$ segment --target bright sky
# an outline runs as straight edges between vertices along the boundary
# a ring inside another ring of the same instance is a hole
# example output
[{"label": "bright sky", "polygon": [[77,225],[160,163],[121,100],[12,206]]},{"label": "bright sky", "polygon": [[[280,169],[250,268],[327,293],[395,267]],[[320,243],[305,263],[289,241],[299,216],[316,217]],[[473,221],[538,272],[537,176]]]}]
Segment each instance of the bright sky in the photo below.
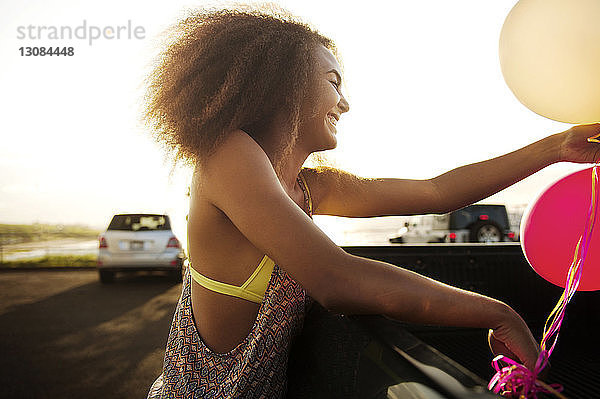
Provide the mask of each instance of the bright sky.
[{"label": "bright sky", "polygon": [[[143,80],[158,49],[157,35],[180,17],[184,9],[207,3],[175,1],[120,1],[85,2],[62,0],[4,2],[0,19],[0,104],[3,124],[0,151],[0,223],[78,223],[105,228],[114,212],[168,212],[180,232],[185,229],[187,173],[179,170],[169,179],[169,165],[163,162],[163,155],[139,122]],[[355,2],[291,0],[277,2],[336,41],[345,69],[346,93],[352,109],[338,123],[338,148],[328,153],[335,165],[365,177],[429,178],[459,166],[504,154],[571,126],[540,117],[520,104],[503,82],[498,59],[498,40],[503,21],[517,0],[412,0]],[[84,19],[88,27],[142,26],[145,39],[98,39],[90,45],[86,40],[18,39],[18,26],[82,26]],[[487,200],[512,205],[525,204],[554,179],[582,166],[565,164],[555,165]],[[21,57],[20,46],[73,46],[76,54],[71,57]]]}]

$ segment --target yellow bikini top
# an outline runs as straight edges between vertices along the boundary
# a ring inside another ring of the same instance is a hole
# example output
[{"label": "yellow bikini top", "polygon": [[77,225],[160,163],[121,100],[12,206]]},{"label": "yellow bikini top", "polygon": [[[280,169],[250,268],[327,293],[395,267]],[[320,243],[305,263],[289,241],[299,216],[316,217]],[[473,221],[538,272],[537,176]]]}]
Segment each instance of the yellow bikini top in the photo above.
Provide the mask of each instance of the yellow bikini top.
[{"label": "yellow bikini top", "polygon": [[[240,286],[232,285],[211,279],[197,272],[194,268],[190,266],[189,270],[193,279],[200,285],[210,290],[227,295],[233,296],[261,304],[275,264],[276,263],[265,254],[260,263],[248,279]],[[300,187],[303,189],[305,206],[308,210],[308,214],[312,219],[312,201],[308,187],[301,172],[298,179]]]}]

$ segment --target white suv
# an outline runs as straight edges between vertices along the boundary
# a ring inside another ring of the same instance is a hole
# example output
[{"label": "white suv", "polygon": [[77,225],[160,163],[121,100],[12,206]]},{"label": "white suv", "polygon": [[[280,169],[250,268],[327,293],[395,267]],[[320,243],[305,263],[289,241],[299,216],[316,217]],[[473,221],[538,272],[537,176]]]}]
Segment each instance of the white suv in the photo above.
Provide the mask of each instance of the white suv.
[{"label": "white suv", "polygon": [[152,271],[157,270],[170,272],[176,278],[181,278],[181,272],[185,254],[179,241],[171,230],[170,221],[168,215],[148,214],[118,214],[113,217],[105,233],[99,235],[99,251],[97,265],[101,283],[113,283],[116,272]]}]

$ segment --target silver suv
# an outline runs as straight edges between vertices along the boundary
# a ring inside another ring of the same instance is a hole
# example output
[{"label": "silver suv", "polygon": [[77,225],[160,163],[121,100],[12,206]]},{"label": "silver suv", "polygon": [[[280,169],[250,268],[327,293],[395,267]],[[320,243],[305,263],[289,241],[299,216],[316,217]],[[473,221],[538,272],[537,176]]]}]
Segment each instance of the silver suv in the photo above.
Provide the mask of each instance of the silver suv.
[{"label": "silver suv", "polygon": [[389,238],[391,243],[439,243],[470,242],[489,243],[507,241],[515,241],[515,233],[511,231],[507,211],[505,205],[496,205],[478,204],[468,206],[453,212],[441,215],[431,215],[415,216],[408,219],[403,228],[398,231],[395,237]]},{"label": "silver suv", "polygon": [[182,267],[185,255],[180,242],[172,232],[169,217],[165,215],[153,214],[118,214],[113,217],[105,233],[99,235],[99,251],[97,265],[101,283],[113,283],[116,272],[153,271],[157,270],[170,272],[175,278],[180,279]]}]

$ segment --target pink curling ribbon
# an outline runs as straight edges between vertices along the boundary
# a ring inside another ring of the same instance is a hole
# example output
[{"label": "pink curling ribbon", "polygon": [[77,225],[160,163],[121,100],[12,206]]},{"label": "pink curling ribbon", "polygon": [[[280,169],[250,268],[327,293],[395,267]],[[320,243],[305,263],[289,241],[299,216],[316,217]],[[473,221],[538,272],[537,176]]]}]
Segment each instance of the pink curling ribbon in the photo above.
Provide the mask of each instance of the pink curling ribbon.
[{"label": "pink curling ribbon", "polygon": [[[524,399],[537,399],[537,393],[549,393],[561,398],[566,398],[560,393],[564,388],[559,384],[553,384],[549,385],[537,379],[538,375],[546,366],[556,344],[560,328],[563,320],[566,307],[577,289],[582,275],[582,268],[589,248],[591,235],[594,227],[600,194],[597,192],[599,187],[598,167],[600,164],[596,164],[592,169],[592,185],[590,206],[588,212],[588,217],[584,231],[576,246],[573,260],[568,270],[565,288],[557,304],[550,314],[545,324],[540,347],[541,351],[533,371],[529,370],[523,365],[503,355],[496,356],[492,362],[492,367],[497,371],[488,384],[488,389],[496,393],[506,397]],[[507,365],[501,365],[501,361]]]}]

